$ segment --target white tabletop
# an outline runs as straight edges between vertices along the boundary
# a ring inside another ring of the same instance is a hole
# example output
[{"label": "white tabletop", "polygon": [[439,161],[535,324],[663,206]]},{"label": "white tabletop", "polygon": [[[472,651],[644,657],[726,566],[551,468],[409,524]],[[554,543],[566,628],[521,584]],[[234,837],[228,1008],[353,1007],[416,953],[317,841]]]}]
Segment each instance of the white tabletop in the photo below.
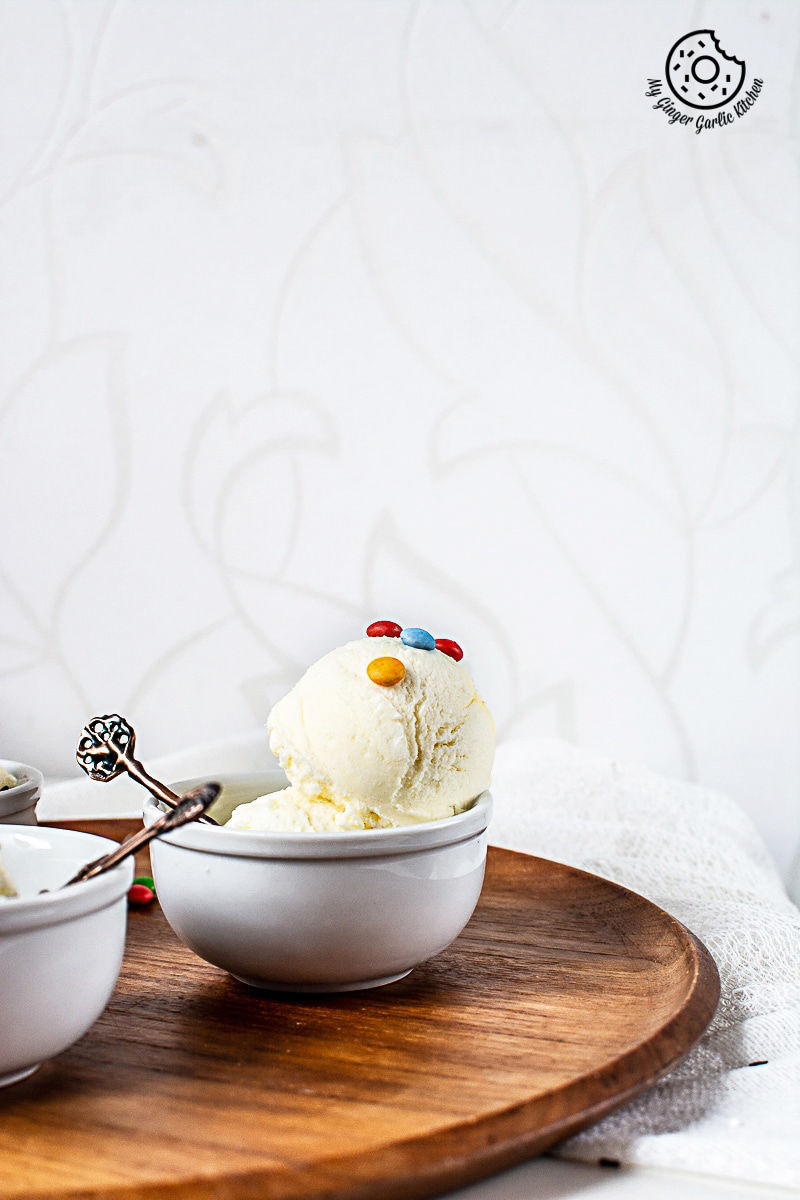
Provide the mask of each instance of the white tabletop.
[{"label": "white tabletop", "polygon": [[605,1167],[567,1162],[546,1157],[540,1157],[474,1185],[448,1193],[442,1200],[576,1200],[673,1200],[677,1195],[694,1200],[777,1200],[781,1197],[800,1196],[800,1189],[787,1189],[674,1171],[624,1167]]}]

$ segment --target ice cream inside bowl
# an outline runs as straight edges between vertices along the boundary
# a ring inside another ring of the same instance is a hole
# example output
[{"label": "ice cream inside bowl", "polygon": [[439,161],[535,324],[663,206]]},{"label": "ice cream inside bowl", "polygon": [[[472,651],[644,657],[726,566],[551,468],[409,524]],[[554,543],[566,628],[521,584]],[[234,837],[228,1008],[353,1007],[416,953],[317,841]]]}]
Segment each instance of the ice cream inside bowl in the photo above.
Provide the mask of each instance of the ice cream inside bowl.
[{"label": "ice cream inside bowl", "polygon": [[0,823],[25,824],[36,825],[36,806],[40,796],[43,782],[42,773],[34,767],[17,761],[0,759]]},{"label": "ice cream inside bowl", "polygon": [[[495,748],[494,722],[463,665],[446,653],[406,644],[398,637],[366,637],[337,648],[313,664],[290,692],[273,707],[268,723],[270,745],[289,781],[289,788],[235,808],[229,823],[230,828],[317,832],[394,827],[456,815],[488,787]],[[369,670],[377,662],[393,664],[390,684],[375,682]]]},{"label": "ice cream inside bowl", "polygon": [[[313,664],[268,716],[269,740],[283,770],[251,775],[217,775],[224,792],[210,811],[219,826],[191,824],[157,839],[150,848],[153,872],[162,909],[177,935],[200,956],[252,986],[284,990],[335,991],[378,986],[401,978],[421,962],[445,949],[466,925],[479,898],[484,874],[491,798],[487,790],[494,753],[494,726],[453,642],[437,643],[425,630],[396,628],[393,634],[374,633],[336,649]],[[160,815],[156,803],[147,801],[143,818],[148,826]],[[197,782],[184,780],[171,785],[180,794]]]}]

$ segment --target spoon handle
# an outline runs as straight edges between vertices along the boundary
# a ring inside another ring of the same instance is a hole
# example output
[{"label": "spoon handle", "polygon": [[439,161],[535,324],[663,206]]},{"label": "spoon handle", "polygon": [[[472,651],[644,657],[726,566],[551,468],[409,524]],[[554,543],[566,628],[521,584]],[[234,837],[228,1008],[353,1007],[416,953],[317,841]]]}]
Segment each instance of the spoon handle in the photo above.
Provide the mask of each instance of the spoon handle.
[{"label": "spoon handle", "polygon": [[[146,788],[154,797],[172,809],[178,805],[180,798],[177,794],[150,774],[141,763],[134,756],[128,755],[123,760],[125,769],[129,776]],[[204,823],[218,825],[217,821],[204,813],[198,818]]]},{"label": "spoon handle", "polygon": [[221,785],[213,781],[197,787],[181,798],[176,797],[177,804],[148,827],[137,832],[126,839],[114,850],[85,865],[61,887],[65,887],[97,876],[113,868],[121,861],[160,835],[197,819],[221,792]]},{"label": "spoon handle", "polygon": [[[106,782],[126,773],[168,807],[174,808],[180,799],[172,790],[151,775],[135,756],[136,732],[128,720],[117,713],[92,718],[84,727],[76,752],[76,759],[81,768],[95,781]],[[218,825],[217,821],[208,815],[204,814],[198,819],[204,823]]]}]

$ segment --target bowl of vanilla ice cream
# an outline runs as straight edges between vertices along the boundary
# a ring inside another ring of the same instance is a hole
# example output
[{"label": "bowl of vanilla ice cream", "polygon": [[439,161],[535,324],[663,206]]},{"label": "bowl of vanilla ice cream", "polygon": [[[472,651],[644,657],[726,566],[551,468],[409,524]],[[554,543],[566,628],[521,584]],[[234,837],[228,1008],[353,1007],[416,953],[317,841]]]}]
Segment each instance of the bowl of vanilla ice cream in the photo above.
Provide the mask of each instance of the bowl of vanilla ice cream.
[{"label": "bowl of vanilla ice cream", "polygon": [[[478,902],[484,875],[491,797],[488,791],[496,741],[491,716],[461,661],[461,647],[417,628],[376,621],[365,637],[345,644],[319,659],[272,709],[267,724],[270,745],[282,769],[245,774],[216,774],[224,789],[211,811],[219,826],[193,824],[157,839],[150,848],[158,901],[174,931],[195,953],[246,983],[264,989],[325,992],[368,988],[394,982],[449,945],[465,926]],[[147,801],[143,817],[148,826],[161,814],[158,803]],[[196,781],[183,779],[172,786],[180,795]]]}]

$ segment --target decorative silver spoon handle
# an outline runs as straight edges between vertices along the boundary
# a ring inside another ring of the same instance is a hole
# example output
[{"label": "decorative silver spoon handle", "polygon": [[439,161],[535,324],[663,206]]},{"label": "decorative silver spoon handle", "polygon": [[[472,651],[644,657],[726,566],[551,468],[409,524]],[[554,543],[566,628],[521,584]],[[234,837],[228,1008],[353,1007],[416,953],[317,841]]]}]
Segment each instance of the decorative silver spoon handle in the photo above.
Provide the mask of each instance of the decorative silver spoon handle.
[{"label": "decorative silver spoon handle", "polygon": [[[136,735],[134,729],[127,720],[117,713],[92,718],[84,727],[76,752],[76,759],[81,768],[95,781],[106,782],[125,772],[137,782],[141,784],[157,799],[173,809],[180,798],[169,788],[151,775],[134,755]],[[217,821],[205,814],[199,818],[203,823],[218,825]]]},{"label": "decorative silver spoon handle", "polygon": [[126,839],[114,850],[85,865],[61,887],[65,887],[95,877],[113,868],[121,861],[160,835],[197,819],[221,792],[221,785],[214,781],[197,787],[178,800],[177,805],[157,819],[152,825],[137,832]]}]

